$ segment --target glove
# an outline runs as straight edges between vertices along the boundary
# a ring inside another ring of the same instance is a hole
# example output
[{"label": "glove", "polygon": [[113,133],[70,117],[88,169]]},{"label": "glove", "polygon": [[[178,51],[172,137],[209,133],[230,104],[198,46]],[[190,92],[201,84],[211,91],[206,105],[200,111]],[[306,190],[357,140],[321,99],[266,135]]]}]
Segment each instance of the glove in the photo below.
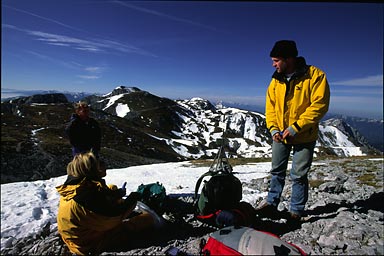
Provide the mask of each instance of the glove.
[{"label": "glove", "polygon": [[120,198],[121,197],[124,197],[126,194],[126,186],[127,182],[124,182],[123,186],[121,186],[123,187],[118,189],[119,193]]}]

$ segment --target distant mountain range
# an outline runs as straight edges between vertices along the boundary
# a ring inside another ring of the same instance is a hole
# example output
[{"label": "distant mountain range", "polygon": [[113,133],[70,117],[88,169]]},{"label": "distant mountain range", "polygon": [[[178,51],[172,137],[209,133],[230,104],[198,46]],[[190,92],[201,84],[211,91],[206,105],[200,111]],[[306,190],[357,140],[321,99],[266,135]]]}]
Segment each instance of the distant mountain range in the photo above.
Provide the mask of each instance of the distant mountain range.
[{"label": "distant mountain range", "polygon": [[80,92],[69,92],[65,91],[49,90],[18,90],[7,88],[2,88],[1,91],[1,102],[10,100],[22,97],[26,97],[34,95],[43,94],[55,94],[60,93],[64,94],[69,102],[73,102],[78,101],[83,98],[87,96],[92,95],[92,93]]},{"label": "distant mountain range", "polygon": [[[333,118],[342,120],[355,129],[360,134],[365,138],[370,145],[382,152],[384,151],[384,138],[383,119],[376,119],[342,115],[341,114],[327,113],[323,120],[331,119]],[[60,93],[64,94],[69,102],[74,102],[96,94],[84,92],[74,92],[51,90],[18,90],[3,88],[2,91],[2,97],[1,101],[8,101],[15,98],[22,97],[27,97],[32,95],[41,94],[45,94]],[[229,108],[234,108],[251,111],[252,112],[264,113],[264,108],[259,106],[225,102],[221,102],[216,105],[225,106]],[[119,86],[122,88],[134,88],[136,87],[131,87]],[[119,89],[115,89],[113,93],[118,93]]]},{"label": "distant mountain range", "polygon": [[[334,118],[343,120],[357,130],[361,134],[365,137],[370,144],[381,151],[383,151],[383,119],[379,120],[377,119],[357,117],[331,113],[327,113],[323,120]],[[94,94],[85,92],[74,92],[51,90],[18,90],[3,88],[2,91],[2,101],[7,101],[11,99],[25,96],[29,96],[39,94],[43,94],[62,93],[65,95],[69,102],[74,102]],[[229,107],[252,111],[255,112],[263,113],[264,111],[263,107],[252,105],[247,105],[235,103],[220,102],[219,104]],[[124,87],[127,88],[135,88],[133,87]]]},{"label": "distant mountain range", "polygon": [[[1,160],[2,168],[1,179],[2,183],[14,181],[41,179],[65,174],[65,166],[71,159],[69,142],[64,133],[64,129],[73,110],[72,102],[84,99],[90,104],[93,116],[99,121],[103,132],[101,156],[105,159],[109,168],[117,168],[142,164],[208,158],[213,158],[222,142],[230,158],[267,158],[271,156],[271,136],[266,128],[264,115],[257,112],[220,105],[215,106],[208,101],[200,98],[194,98],[187,100],[173,100],[157,96],[135,87],[119,86],[107,95],[78,94],[51,92],[31,95],[2,101]],[[376,154],[380,154],[359,131],[342,119],[332,118],[321,123],[319,139],[316,148],[316,156],[329,155],[344,157]]]}]

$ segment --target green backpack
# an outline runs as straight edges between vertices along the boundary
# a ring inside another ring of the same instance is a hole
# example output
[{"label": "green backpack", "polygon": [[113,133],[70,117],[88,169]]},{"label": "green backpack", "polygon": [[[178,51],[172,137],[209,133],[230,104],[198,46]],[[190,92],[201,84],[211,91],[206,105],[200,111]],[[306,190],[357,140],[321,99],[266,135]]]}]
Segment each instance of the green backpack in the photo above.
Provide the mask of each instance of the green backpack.
[{"label": "green backpack", "polygon": [[199,198],[197,202],[197,209],[199,214],[204,215],[216,212],[218,210],[226,210],[236,208],[242,198],[242,185],[239,179],[231,173],[217,173],[207,172],[202,176],[212,176],[204,185],[201,191]]},{"label": "green backpack", "polygon": [[164,186],[158,182],[154,183],[146,184],[142,184],[138,187],[137,192],[141,195],[141,199],[140,201],[147,205],[149,208],[153,209],[156,213],[160,214],[164,213],[164,209],[167,197],[166,192],[166,190]]},{"label": "green backpack", "polygon": [[[242,198],[242,185],[240,180],[232,173],[232,167],[229,163],[222,146],[214,160],[214,161],[209,170],[200,177],[197,182],[195,188],[195,206],[197,215],[208,215],[220,210],[232,209],[237,207]],[[208,176],[212,177],[207,181],[205,181],[199,197],[198,194],[203,179]]]}]

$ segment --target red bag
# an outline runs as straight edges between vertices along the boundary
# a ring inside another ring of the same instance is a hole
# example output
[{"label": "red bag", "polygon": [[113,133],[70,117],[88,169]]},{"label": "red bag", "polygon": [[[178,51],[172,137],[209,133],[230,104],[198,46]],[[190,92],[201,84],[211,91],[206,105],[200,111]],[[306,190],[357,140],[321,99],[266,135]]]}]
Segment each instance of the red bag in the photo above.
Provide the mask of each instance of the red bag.
[{"label": "red bag", "polygon": [[205,256],[220,255],[299,255],[303,256],[307,254],[296,245],[283,241],[276,235],[266,232],[260,231],[247,227],[241,227],[237,228],[233,227],[227,227],[214,232],[210,235],[207,242],[202,247],[201,254]]},{"label": "red bag", "polygon": [[201,255],[207,256],[216,255],[242,255],[241,253],[227,246],[220,241],[216,240],[215,238],[209,237],[208,241],[207,242],[203,248],[202,251]]}]

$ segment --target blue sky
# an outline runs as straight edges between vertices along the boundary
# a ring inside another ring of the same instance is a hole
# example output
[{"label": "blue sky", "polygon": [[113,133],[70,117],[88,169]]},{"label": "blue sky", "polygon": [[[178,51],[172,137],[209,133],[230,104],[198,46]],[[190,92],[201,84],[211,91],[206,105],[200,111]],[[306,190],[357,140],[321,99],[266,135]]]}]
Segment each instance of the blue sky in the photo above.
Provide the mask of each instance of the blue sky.
[{"label": "blue sky", "polygon": [[330,112],[367,117],[383,117],[383,4],[377,3],[264,2],[230,1],[138,1],[76,0],[2,0],[2,66],[1,85],[2,91],[6,88],[18,90],[58,90],[78,92],[108,93],[119,85],[134,86],[159,96],[175,99],[187,99],[193,97],[201,97],[215,103],[220,101],[264,106],[266,90],[274,71],[269,53],[275,41],[283,39],[296,40],[300,56],[305,57],[308,64],[314,65],[326,72],[331,89],[331,101]]}]

